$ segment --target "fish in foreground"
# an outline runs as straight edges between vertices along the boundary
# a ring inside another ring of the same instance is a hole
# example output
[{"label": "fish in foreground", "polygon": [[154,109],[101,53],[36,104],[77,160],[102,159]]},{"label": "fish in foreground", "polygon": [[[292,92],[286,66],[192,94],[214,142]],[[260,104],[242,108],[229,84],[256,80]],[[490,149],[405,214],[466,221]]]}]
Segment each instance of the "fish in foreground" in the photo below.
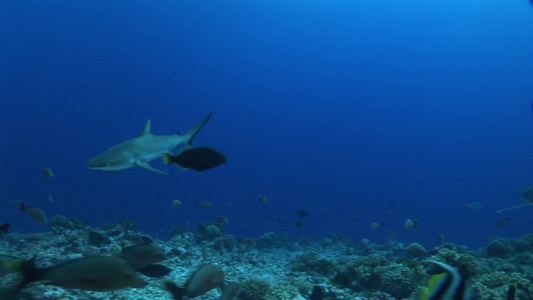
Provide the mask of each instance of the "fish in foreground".
[{"label": "fish in foreground", "polygon": [[12,273],[19,272],[21,264],[24,262],[24,259],[19,258],[7,255],[0,255],[0,276],[3,276]]},{"label": "fish in foreground", "polygon": [[496,211],[499,212],[497,213],[513,210],[515,209],[533,205],[533,185],[532,185],[520,192],[520,195],[523,200],[523,202],[516,205],[511,206],[507,208]]},{"label": "fish in foreground", "polygon": [[516,282],[510,285],[506,294],[506,300],[515,300],[516,298],[517,289],[518,287],[518,283]]},{"label": "fish in foreground", "polygon": [[158,173],[168,175],[167,173],[150,166],[149,161],[159,157],[164,153],[170,153],[172,149],[183,143],[186,150],[192,147],[192,140],[205,124],[211,117],[212,113],[209,114],[192,127],[183,135],[177,133],[173,135],[154,135],[151,131],[151,123],[150,118],[145,124],[140,136],[124,142],[109,149],[97,156],[92,158],[86,163],[87,168],[112,172],[130,168],[136,166]]},{"label": "fish in foreground", "polygon": [[463,276],[453,267],[447,264],[436,261],[430,260],[428,261],[444,269],[445,272],[434,275],[430,277],[427,288],[425,288],[421,291],[420,298],[422,300],[460,300],[473,299],[473,297],[470,286]]},{"label": "fish in foreground", "polygon": [[20,206],[19,211],[23,211],[31,218],[36,222],[44,225],[48,224],[48,219],[45,213],[40,209],[39,208],[26,206],[22,201],[18,201]]},{"label": "fish in foreground", "polygon": [[209,291],[223,284],[225,276],[224,272],[217,266],[213,264],[205,264],[193,273],[183,288],[179,287],[174,282],[165,282],[165,288],[171,293],[174,300],[179,300],[185,298],[183,297],[191,298],[203,295]]},{"label": "fish in foreground", "polygon": [[171,269],[157,263],[161,262],[167,259],[162,250],[157,246],[150,243],[142,243],[123,248],[121,252],[120,256],[128,260],[133,266],[136,271],[144,275],[151,277],[161,277],[167,275],[171,272]]},{"label": "fish in foreground", "polygon": [[4,233],[7,234],[8,232],[8,230],[10,225],[9,223],[5,223],[5,224],[0,225],[0,234]]},{"label": "fish in foreground", "polygon": [[125,259],[115,256],[91,256],[72,260],[53,267],[38,269],[35,265],[35,257],[22,263],[21,270],[24,279],[20,286],[20,290],[26,285],[32,282],[42,281],[43,283],[66,288],[103,292],[116,290],[130,287],[135,288],[139,288],[144,287],[147,283],[138,277],[132,265]]},{"label": "fish in foreground", "polygon": [[53,172],[50,168],[46,167],[44,168],[43,168],[41,172],[43,177],[46,178],[50,178],[54,176],[53,173]]},{"label": "fish in foreground", "polygon": [[198,171],[205,171],[221,165],[227,161],[226,156],[218,151],[212,148],[208,147],[199,147],[187,149],[175,156],[167,153],[163,153],[162,157],[165,164],[175,163],[182,167],[186,169],[192,169]]}]

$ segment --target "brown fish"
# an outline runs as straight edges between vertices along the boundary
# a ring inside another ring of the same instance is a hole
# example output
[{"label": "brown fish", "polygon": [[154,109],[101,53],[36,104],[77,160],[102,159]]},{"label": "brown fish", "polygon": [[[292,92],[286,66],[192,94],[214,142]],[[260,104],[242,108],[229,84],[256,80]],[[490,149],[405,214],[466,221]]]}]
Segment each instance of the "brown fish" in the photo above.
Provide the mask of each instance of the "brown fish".
[{"label": "brown fish", "polygon": [[44,212],[41,209],[33,207],[26,206],[22,201],[18,201],[20,206],[19,211],[23,211],[35,221],[38,223],[46,225],[47,223],[48,225],[48,219]]},{"label": "brown fish", "polygon": [[157,246],[150,243],[142,243],[123,248],[121,252],[121,256],[125,257],[132,263],[136,266],[144,266],[156,263],[161,262],[167,259],[162,250],[162,249]]},{"label": "brown fish", "polygon": [[130,287],[139,288],[145,286],[146,282],[139,278],[132,266],[127,260],[116,256],[92,256],[72,260],[53,267],[41,269],[37,269],[35,265],[35,258],[23,263],[21,269],[24,279],[22,286],[35,281],[42,281],[45,283],[67,288],[95,291],[111,291]]},{"label": "brown fish", "polygon": [[186,297],[191,298],[203,295],[209,291],[219,286],[224,282],[225,274],[218,266],[211,264],[206,264],[193,273],[183,288],[178,287],[174,282],[166,282],[165,285],[166,289],[172,294],[173,298],[179,300],[186,296]]}]

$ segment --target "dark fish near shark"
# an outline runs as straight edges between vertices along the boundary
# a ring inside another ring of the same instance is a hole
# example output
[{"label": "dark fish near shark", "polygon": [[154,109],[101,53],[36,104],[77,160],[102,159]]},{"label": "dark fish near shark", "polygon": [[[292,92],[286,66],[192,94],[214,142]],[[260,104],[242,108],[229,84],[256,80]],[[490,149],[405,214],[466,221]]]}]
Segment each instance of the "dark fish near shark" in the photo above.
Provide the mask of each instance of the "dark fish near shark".
[{"label": "dark fish near shark", "polygon": [[207,147],[199,147],[195,148],[191,148],[183,151],[177,155],[165,154],[167,153],[162,154],[162,157],[165,164],[175,163],[184,168],[188,169],[192,169],[198,171],[205,171],[221,165],[227,161],[226,156],[213,148]]}]

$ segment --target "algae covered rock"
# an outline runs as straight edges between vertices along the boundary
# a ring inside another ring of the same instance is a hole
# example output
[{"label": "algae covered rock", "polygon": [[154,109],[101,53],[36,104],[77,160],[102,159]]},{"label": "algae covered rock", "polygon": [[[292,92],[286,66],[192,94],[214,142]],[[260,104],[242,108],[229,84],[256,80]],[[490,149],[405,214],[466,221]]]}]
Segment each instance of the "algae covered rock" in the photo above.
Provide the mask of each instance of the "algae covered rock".
[{"label": "algae covered rock", "polygon": [[211,241],[216,239],[222,237],[223,233],[223,229],[222,226],[217,223],[209,222],[198,225],[198,231],[195,237],[197,241],[197,242],[206,241]]},{"label": "algae covered rock", "polygon": [[505,257],[508,255],[513,254],[516,252],[514,246],[506,240],[499,238],[494,238],[489,241],[485,247],[487,255],[490,257]]},{"label": "algae covered rock", "polygon": [[54,215],[52,218],[51,225],[54,230],[59,231],[72,230],[79,229],[83,229],[87,227],[87,223],[78,220],[74,218],[70,219],[70,221],[67,217],[60,215]]},{"label": "algae covered rock", "polygon": [[257,241],[257,248],[263,249],[266,248],[282,248],[288,246],[289,243],[286,237],[282,235],[271,232],[270,232],[263,234]]},{"label": "algae covered rock", "polygon": [[292,285],[287,282],[282,282],[270,288],[268,293],[265,297],[264,300],[290,300],[294,298],[299,295],[298,290],[295,286]]},{"label": "algae covered rock", "polygon": [[244,294],[246,299],[251,300],[262,300],[268,293],[270,289],[270,283],[265,280],[255,278],[251,278],[243,282],[242,286],[243,290],[243,294]]},{"label": "algae covered rock", "polygon": [[406,248],[407,253],[413,257],[423,257],[427,255],[428,253],[428,252],[421,244],[417,243],[410,243]]},{"label": "algae covered rock", "polygon": [[409,296],[412,292],[415,286],[413,279],[414,274],[409,268],[403,265],[394,263],[386,266],[381,266],[376,268],[376,273],[381,273],[380,284],[380,290],[387,293],[396,298],[405,298]]},{"label": "algae covered rock", "polygon": [[518,295],[517,299],[533,299],[533,285],[530,280],[526,278],[523,274],[515,272],[510,273],[499,271],[487,273],[478,276],[472,286],[477,299],[483,300],[496,299],[505,299],[509,285],[517,282],[519,287],[517,291]]},{"label": "algae covered rock", "polygon": [[88,234],[88,245],[96,247],[102,247],[106,245],[110,244],[111,241],[110,238],[103,234],[95,231],[90,231]]},{"label": "algae covered rock", "polygon": [[304,272],[310,275],[330,275],[334,273],[335,266],[333,262],[319,257],[316,252],[309,252],[299,256],[292,260],[290,265],[292,270],[295,271]]}]

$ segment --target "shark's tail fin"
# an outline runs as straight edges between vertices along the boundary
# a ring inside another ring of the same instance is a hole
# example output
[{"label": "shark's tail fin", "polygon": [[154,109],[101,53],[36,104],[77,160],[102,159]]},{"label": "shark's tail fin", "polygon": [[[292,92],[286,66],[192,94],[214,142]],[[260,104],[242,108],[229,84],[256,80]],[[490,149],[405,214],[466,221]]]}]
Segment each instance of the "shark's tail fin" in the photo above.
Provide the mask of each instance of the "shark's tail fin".
[{"label": "shark's tail fin", "polygon": [[184,135],[186,139],[184,143],[184,147],[181,149],[182,151],[187,149],[192,148],[192,143],[193,139],[196,135],[210,118],[211,118],[212,114],[212,112],[205,117],[200,121],[188,130]]}]

